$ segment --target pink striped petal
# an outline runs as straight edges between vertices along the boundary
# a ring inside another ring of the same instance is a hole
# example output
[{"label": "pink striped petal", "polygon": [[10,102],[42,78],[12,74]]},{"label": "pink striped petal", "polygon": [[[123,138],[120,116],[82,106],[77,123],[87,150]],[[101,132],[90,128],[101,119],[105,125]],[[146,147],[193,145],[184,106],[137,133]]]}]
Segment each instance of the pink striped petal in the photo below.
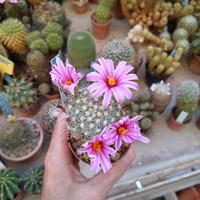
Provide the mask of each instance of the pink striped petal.
[{"label": "pink striped petal", "polygon": [[102,103],[104,108],[107,108],[110,103],[112,95],[112,93],[108,88],[106,92],[105,90],[104,98],[103,99],[103,103]]},{"label": "pink striped petal", "polygon": [[96,72],[90,72],[92,73],[88,73],[86,76],[86,80],[89,81],[94,81],[92,82],[99,81],[103,81],[103,78],[100,76],[101,75]]}]

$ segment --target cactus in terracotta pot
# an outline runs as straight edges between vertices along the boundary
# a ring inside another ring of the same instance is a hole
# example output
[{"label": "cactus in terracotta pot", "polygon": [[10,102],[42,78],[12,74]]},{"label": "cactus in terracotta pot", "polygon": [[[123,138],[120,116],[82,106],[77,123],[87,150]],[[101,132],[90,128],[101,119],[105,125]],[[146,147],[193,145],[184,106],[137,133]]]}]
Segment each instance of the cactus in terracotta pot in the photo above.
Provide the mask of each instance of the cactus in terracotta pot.
[{"label": "cactus in terracotta pot", "polygon": [[76,67],[89,67],[91,62],[95,60],[96,56],[96,52],[95,45],[94,41],[90,34],[86,32],[78,32],[71,34],[69,37],[67,47],[68,45],[68,55],[70,63]]},{"label": "cactus in terracotta pot", "polygon": [[162,80],[160,83],[152,84],[151,88],[152,102],[152,103],[157,106],[155,106],[154,109],[155,110],[161,113],[162,112],[166,109],[165,108],[167,105],[170,99],[171,95],[171,88],[169,83],[164,83]]},{"label": "cactus in terracotta pot", "polygon": [[25,176],[24,181],[24,190],[30,193],[35,194],[41,193],[43,182],[44,171],[44,167],[40,167],[36,168],[33,168],[28,171]]},{"label": "cactus in terracotta pot", "polygon": [[19,192],[20,192],[20,188],[19,187],[20,181],[19,177],[15,172],[8,169],[4,169],[0,170],[0,199],[3,200],[10,200],[14,199]]}]

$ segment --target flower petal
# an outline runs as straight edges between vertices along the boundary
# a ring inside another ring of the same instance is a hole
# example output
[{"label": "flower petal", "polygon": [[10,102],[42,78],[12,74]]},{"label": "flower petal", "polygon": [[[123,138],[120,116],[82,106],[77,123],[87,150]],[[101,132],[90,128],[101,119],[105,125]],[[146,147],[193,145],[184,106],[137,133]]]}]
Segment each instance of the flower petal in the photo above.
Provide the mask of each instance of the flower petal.
[{"label": "flower petal", "polygon": [[106,108],[107,108],[110,103],[112,95],[112,91],[111,93],[110,89],[107,89],[107,92],[106,90],[104,95],[103,102],[103,107]]}]

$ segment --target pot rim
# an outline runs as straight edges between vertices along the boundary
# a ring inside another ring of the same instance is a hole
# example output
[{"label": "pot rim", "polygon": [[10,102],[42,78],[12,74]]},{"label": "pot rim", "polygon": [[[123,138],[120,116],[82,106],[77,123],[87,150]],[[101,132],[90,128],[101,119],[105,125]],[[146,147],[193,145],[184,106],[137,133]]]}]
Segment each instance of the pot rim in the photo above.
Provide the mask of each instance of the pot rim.
[{"label": "pot rim", "polygon": [[44,140],[44,134],[43,130],[37,121],[30,118],[25,117],[22,117],[17,119],[19,121],[28,121],[35,122],[40,134],[40,138],[38,143],[35,149],[27,155],[25,156],[20,157],[16,158],[11,158],[13,157],[7,156],[0,148],[0,155],[7,160],[12,161],[19,162],[27,160],[32,157],[38,152],[41,147]]}]

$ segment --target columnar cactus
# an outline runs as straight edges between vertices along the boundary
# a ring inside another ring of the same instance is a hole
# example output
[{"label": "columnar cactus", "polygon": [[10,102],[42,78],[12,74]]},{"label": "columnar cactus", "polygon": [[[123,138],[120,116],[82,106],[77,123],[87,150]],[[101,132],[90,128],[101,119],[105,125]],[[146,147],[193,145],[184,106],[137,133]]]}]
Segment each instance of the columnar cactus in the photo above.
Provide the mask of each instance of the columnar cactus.
[{"label": "columnar cactus", "polygon": [[113,7],[116,1],[117,0],[102,0],[98,6],[96,10],[96,14],[95,18],[97,22],[102,23],[104,23],[108,21],[111,16],[112,10]]},{"label": "columnar cactus", "polygon": [[0,24],[0,43],[1,43],[6,47],[15,53],[20,54],[25,54],[27,49],[26,46],[26,30],[24,25],[17,19],[10,18],[5,20],[1,23]]},{"label": "columnar cactus", "polygon": [[176,117],[183,111],[187,112],[188,114],[186,121],[190,121],[192,118],[194,111],[197,109],[199,100],[200,93],[200,89],[198,84],[196,81],[190,80],[184,80],[179,86],[177,90],[177,100],[175,113]]},{"label": "columnar cactus", "polygon": [[135,53],[133,49],[128,43],[128,42],[121,40],[115,39],[115,40],[108,42],[105,48],[103,53],[105,58],[112,59],[116,65],[117,64],[121,61],[121,60],[133,63],[135,63],[134,57],[135,59]]},{"label": "columnar cactus", "polygon": [[17,174],[14,172],[8,169],[2,169],[4,170],[0,170],[0,199],[3,200],[9,200],[14,199],[16,195],[20,192],[19,186],[20,180]]},{"label": "columnar cactus", "polygon": [[43,167],[39,167],[37,168],[33,168],[29,170],[26,174],[25,178],[24,179],[24,190],[28,192],[33,194],[37,194],[41,192],[43,183],[44,169]]},{"label": "columnar cactus", "polygon": [[75,33],[70,35],[68,41],[68,55],[70,63],[76,67],[89,67],[92,60],[93,61],[94,61],[96,57],[96,53],[95,44],[90,34],[86,32],[77,32]]},{"label": "columnar cactus", "polygon": [[8,95],[12,106],[16,108],[27,108],[31,105],[30,104],[34,102],[34,99],[36,94],[32,86],[32,83],[28,82],[27,81],[23,79],[19,80],[15,79],[12,79],[9,84],[8,86],[5,86],[6,92]]},{"label": "columnar cactus", "polygon": [[153,104],[157,106],[154,107],[154,111],[155,110],[161,113],[162,112],[163,112],[170,99],[171,95],[171,88],[169,83],[167,83],[167,84],[162,81],[160,83],[154,84],[152,85],[150,89],[151,89],[152,101]]}]

